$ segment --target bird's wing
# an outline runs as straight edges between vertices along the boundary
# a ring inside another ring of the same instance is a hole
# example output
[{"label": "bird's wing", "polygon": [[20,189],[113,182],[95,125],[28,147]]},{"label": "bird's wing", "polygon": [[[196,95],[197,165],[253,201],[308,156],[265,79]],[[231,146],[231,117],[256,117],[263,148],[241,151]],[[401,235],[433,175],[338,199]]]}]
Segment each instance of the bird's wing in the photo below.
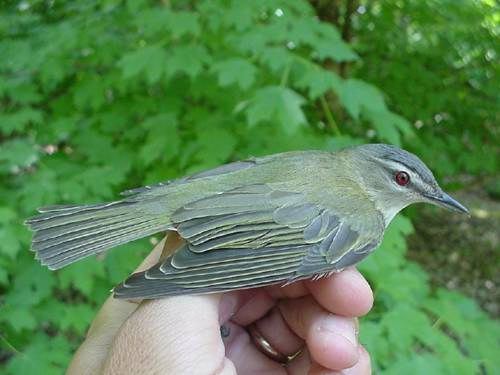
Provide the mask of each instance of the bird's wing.
[{"label": "bird's wing", "polygon": [[367,217],[364,226],[354,229],[350,223],[328,208],[313,202],[303,193],[284,191],[261,184],[237,188],[192,202],[178,209],[171,218],[180,236],[186,240],[186,244],[171,256],[147,271],[134,275],[115,289],[115,296],[125,298],[151,298],[168,295],[224,291],[299,279],[345,267],[358,261],[378,244],[379,232],[375,233],[377,216]]}]

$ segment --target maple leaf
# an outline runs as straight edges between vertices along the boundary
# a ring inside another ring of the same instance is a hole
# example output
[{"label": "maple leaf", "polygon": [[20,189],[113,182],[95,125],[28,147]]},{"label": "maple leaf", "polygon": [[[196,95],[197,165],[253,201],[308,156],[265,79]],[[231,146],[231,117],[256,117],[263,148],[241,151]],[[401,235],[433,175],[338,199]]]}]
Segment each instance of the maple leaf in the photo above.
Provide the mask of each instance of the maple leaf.
[{"label": "maple leaf", "polygon": [[330,91],[338,92],[342,86],[341,79],[334,73],[313,65],[307,68],[304,74],[296,81],[296,85],[301,88],[308,90],[309,96],[313,101],[327,92]]},{"label": "maple leaf", "polygon": [[147,79],[151,83],[158,81],[164,71],[167,58],[167,52],[159,45],[151,45],[125,54],[118,63],[118,66],[122,69],[123,77],[127,79],[141,74],[146,74]]},{"label": "maple leaf", "polygon": [[223,86],[228,86],[232,84],[237,84],[241,89],[245,90],[251,87],[254,82],[257,71],[256,67],[245,59],[235,58],[219,62],[213,65],[213,71],[217,73],[219,85]]},{"label": "maple leaf", "polygon": [[169,161],[178,153],[180,146],[180,140],[177,125],[178,127],[177,120],[174,114],[170,113],[163,113],[148,118],[142,123],[142,127],[148,130],[148,133],[146,141],[138,154],[145,165],[149,165],[154,161],[160,159],[164,161]]},{"label": "maple leaf", "polygon": [[200,45],[191,44],[175,47],[170,50],[168,59],[166,62],[166,71],[168,76],[171,77],[177,73],[184,73],[193,78],[200,74],[205,64],[207,64],[212,60],[206,48]]},{"label": "maple leaf", "polygon": [[247,121],[250,126],[254,126],[258,123],[274,119],[279,122],[285,131],[289,133],[295,132],[299,126],[307,123],[306,119],[301,107],[305,102],[304,98],[289,88],[278,86],[268,86],[261,89],[257,90],[246,110]]},{"label": "maple leaf", "polygon": [[353,118],[358,119],[363,108],[373,112],[384,112],[387,110],[384,99],[381,92],[376,87],[358,79],[346,79],[342,84],[340,88],[339,95],[341,101],[349,113]]}]

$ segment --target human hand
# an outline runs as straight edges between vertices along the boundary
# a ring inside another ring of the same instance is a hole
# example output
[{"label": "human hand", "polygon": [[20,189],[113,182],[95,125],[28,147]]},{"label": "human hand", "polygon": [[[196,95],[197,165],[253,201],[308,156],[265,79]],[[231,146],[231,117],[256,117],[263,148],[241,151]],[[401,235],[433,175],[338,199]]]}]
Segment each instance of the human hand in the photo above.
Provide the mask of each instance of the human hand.
[{"label": "human hand", "polygon": [[[284,287],[274,286],[232,292],[194,296],[179,296],[141,302],[120,300],[109,297],[92,323],[85,340],[76,353],[68,370],[68,374],[237,374],[352,374],[361,375],[370,374],[370,360],[367,352],[358,342],[358,329],[356,317],[366,314],[372,306],[373,296],[369,285],[357,270],[351,268],[322,280],[297,282]],[[259,351],[248,332],[249,327],[262,336],[277,351],[288,357],[300,352],[284,366]],[[174,234],[168,236],[166,245],[161,241],[136,271],[147,269],[158,261],[163,249],[175,249],[179,244],[179,238]]]}]

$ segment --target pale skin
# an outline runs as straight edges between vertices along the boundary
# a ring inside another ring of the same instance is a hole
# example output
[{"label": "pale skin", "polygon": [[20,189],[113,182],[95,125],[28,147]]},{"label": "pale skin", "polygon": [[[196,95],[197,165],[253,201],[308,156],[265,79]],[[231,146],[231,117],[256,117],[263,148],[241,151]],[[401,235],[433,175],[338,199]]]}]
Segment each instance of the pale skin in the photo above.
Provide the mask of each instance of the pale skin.
[{"label": "pale skin", "polygon": [[[195,296],[180,296],[148,301],[127,301],[108,298],[92,323],[85,340],[74,356],[67,373],[71,375],[92,374],[197,374],[203,375],[256,374],[324,375],[328,374],[367,375],[371,373],[369,354],[358,341],[358,328],[357,318],[367,313],[373,305],[373,295],[368,283],[356,269],[350,268],[327,278],[316,281],[297,282],[284,287],[274,286],[242,291]],[[275,349],[284,354],[290,355],[302,349],[301,353],[284,366],[270,359],[259,351],[251,340],[245,327],[253,323]],[[166,240],[159,243],[136,271],[147,269],[157,262],[163,252],[175,250],[181,242],[177,235],[171,233]],[[226,338],[221,336],[220,325],[225,327]]]}]

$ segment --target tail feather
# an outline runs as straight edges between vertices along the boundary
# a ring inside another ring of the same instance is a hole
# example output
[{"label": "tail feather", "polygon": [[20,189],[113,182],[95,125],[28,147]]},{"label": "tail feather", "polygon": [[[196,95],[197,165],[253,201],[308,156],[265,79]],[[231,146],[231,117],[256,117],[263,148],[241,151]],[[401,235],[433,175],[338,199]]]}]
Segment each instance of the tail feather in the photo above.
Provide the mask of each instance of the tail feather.
[{"label": "tail feather", "polygon": [[42,249],[66,242],[70,239],[82,238],[84,237],[97,235],[114,228],[118,228],[129,224],[133,224],[137,222],[136,218],[130,215],[124,214],[118,214],[114,217],[99,219],[82,221],[77,223],[65,224],[55,227],[46,229],[35,233],[32,240],[33,243],[37,243],[40,249]]},{"label": "tail feather", "polygon": [[140,221],[136,220],[127,220],[126,222],[116,221],[112,223],[105,224],[98,227],[92,227],[90,230],[86,228],[78,231],[71,232],[56,238],[52,238],[42,241],[38,241],[33,243],[34,248],[40,253],[45,253],[49,254],[56,253],[62,253],[70,249],[79,247],[83,245],[88,245],[117,236],[121,234],[126,234],[131,229],[148,224],[151,220],[144,220]]},{"label": "tail feather", "polygon": [[44,210],[44,208],[39,209],[40,214],[27,220],[26,224],[32,228],[38,230],[51,228],[66,224],[78,223],[87,220],[94,220],[97,218],[114,217],[119,213],[127,213],[134,204],[131,202],[119,201],[110,203],[93,205],[71,206],[71,208],[63,205],[61,209],[57,209],[58,206],[52,206],[50,211]]},{"label": "tail feather", "polygon": [[41,214],[26,221],[27,225],[34,231],[32,250],[36,252],[36,258],[50,269],[58,269],[85,257],[101,252],[115,246],[168,229],[169,221],[167,215],[152,214],[145,210],[141,210],[141,202],[136,202],[119,201],[102,204],[78,206],[54,206],[40,209]]}]

